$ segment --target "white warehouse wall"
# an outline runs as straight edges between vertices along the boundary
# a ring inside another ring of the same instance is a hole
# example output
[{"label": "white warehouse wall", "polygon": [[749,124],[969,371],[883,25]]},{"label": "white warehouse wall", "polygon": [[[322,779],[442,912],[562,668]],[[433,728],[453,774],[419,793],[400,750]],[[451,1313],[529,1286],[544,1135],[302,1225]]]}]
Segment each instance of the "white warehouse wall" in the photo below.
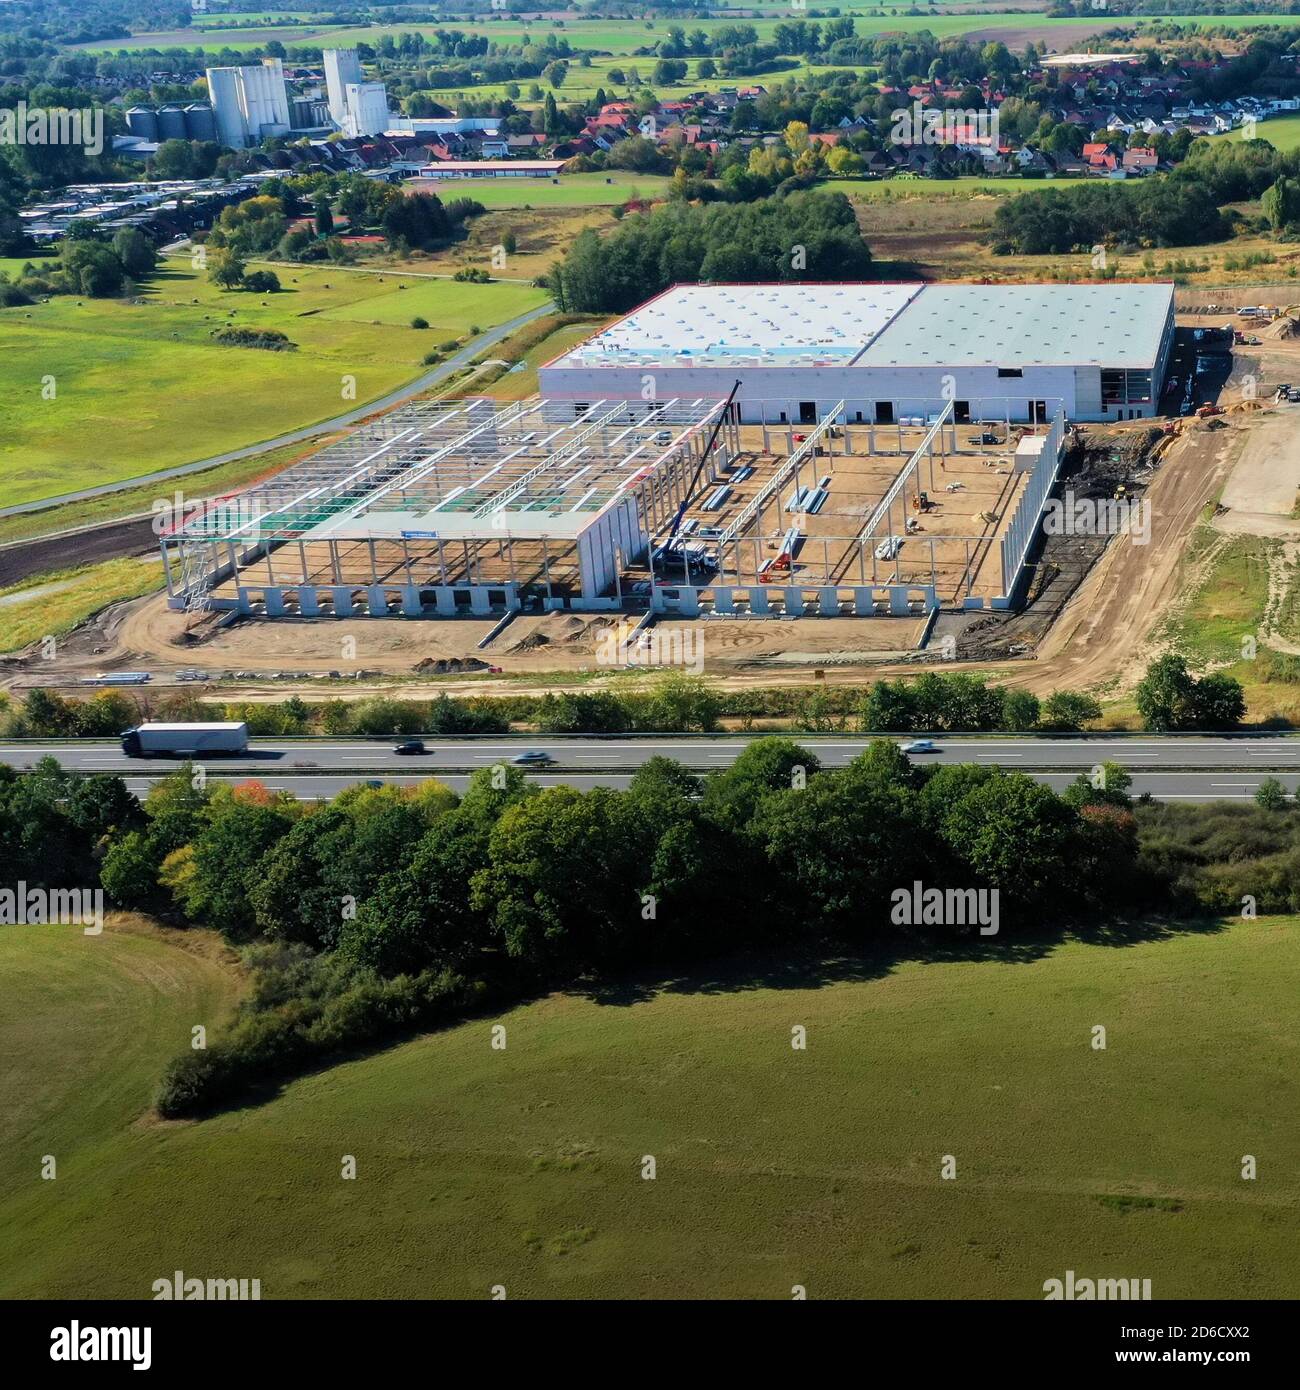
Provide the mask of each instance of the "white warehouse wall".
[{"label": "white warehouse wall", "polygon": [[[540,392],[546,396],[565,396],[588,402],[603,398],[650,398],[663,401],[678,397],[726,397],[738,377],[742,383],[738,396],[742,423],[779,422],[782,411],[793,424],[800,421],[800,402],[816,401],[819,417],[843,398],[850,423],[860,410],[864,422],[874,420],[876,402],[890,402],[896,417],[932,412],[946,397],[969,402],[971,418],[1004,418],[1009,410],[1011,420],[1030,421],[1030,401],[1064,404],[1068,418],[1105,420],[1105,414],[1083,414],[1080,406],[1092,404],[1087,398],[1080,402],[1074,367],[1025,368],[1020,378],[1001,378],[994,367],[909,369],[801,367],[574,367],[558,365],[543,368],[539,375]],[[1092,388],[1093,411],[1099,408],[1099,386]]]}]

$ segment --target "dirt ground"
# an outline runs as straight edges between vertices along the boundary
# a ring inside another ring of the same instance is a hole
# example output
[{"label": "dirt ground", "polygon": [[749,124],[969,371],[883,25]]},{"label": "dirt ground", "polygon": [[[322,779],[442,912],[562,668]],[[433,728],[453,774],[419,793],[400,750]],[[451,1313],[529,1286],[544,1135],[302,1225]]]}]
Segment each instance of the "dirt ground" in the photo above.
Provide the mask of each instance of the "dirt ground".
[{"label": "dirt ground", "polygon": [[1221,497],[1221,504],[1232,513],[1263,514],[1290,518],[1300,489],[1300,448],[1296,437],[1300,432],[1300,416],[1289,414],[1297,408],[1291,406],[1287,413],[1290,419],[1290,428],[1263,428],[1249,433],[1240,458],[1234,468]]},{"label": "dirt ground", "polygon": [[1056,688],[1127,690],[1134,685],[1154,653],[1154,628],[1185,582],[1183,563],[1187,539],[1217,496],[1252,430],[1291,428],[1279,415],[1246,417],[1222,430],[1189,429],[1172,447],[1146,493],[1151,513],[1151,543],[1140,546],[1121,536],[1112,542],[1039,647],[1033,667],[1010,675],[1007,682],[1045,694]]}]

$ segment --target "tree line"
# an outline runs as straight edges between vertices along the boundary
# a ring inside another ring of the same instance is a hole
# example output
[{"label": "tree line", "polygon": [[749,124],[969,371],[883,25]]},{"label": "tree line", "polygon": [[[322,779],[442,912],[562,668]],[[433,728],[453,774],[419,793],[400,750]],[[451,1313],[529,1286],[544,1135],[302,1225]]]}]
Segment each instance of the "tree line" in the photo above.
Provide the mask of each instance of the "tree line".
[{"label": "tree line", "polygon": [[479,769],[462,797],[433,781],[411,788],[358,786],[320,804],[303,804],[259,784],[215,785],[186,765],[138,800],[118,777],[71,775],[47,757],[28,776],[0,767],[0,860],[28,889],[102,886],[113,905],[217,930],[244,952],[254,983],[231,1029],[170,1065],[157,1097],[163,1115],[197,1114],[337,1054],[559,986],[592,987],[647,968],[675,970],[696,960],[756,948],[794,951],[827,945],[865,952],[891,941],[931,939],[955,948],[977,936],[974,923],[943,920],[903,924],[892,910],[900,888],[998,893],[998,933],[1012,938],[1143,913],[1206,913],[1295,910],[1300,901],[1300,810],[1293,806],[1156,806],[1130,800],[1128,775],[1109,764],[1081,777],[1061,794],[1021,773],[976,765],[915,766],[889,741],[878,741],[842,770],[824,769],[813,750],[773,736],[750,744],[729,769],[700,777],[668,758],[651,759],[623,790],[540,789],[512,766]]},{"label": "tree line", "polygon": [[561,311],[623,313],[675,283],[846,280],[869,278],[872,254],[862,237],[850,201],[840,193],[794,192],[752,204],[695,204],[680,202],[623,219],[612,233],[600,237],[590,228],[577,236],[565,257],[548,274],[545,281]]},{"label": "tree line", "polygon": [[[642,686],[621,690],[459,698],[441,695],[429,701],[381,696],[358,700],[205,703],[194,692],[153,696],[106,689],[89,699],[70,698],[39,688],[17,702],[0,695],[0,733],[9,738],[112,737],[146,719],[197,722],[216,719],[245,722],[254,736],[494,735],[533,729],[543,734],[712,733],[731,726],[745,733],[778,720],[793,731],[885,733],[1080,732],[1103,718],[1102,706],[1088,693],[1061,688],[1040,700],[1033,692],[991,684],[975,673],[926,671],[915,677],[856,685],[728,690],[682,672],[668,671]],[[1246,712],[1241,683],[1220,671],[1196,678],[1182,658],[1169,654],[1154,661],[1136,688],[1136,703],[1146,729],[1154,731],[1229,730],[1239,726]]]}]

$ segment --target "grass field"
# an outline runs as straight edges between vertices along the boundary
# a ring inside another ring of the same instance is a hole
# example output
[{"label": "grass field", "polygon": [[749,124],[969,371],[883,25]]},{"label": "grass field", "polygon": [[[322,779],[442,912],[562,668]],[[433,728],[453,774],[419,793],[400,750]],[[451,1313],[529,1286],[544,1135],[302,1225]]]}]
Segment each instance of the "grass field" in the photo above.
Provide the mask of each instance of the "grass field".
[{"label": "grass field", "polygon": [[43,1155],[52,1153],[58,1164],[56,1179],[37,1184],[47,1201],[59,1194],[79,1205],[79,1188],[96,1167],[101,1145],[117,1146],[148,1105],[157,1079],[158,1057],[187,1044],[194,1024],[216,1030],[231,1009],[239,985],[218,940],[207,932],[186,933],[190,950],[176,944],[177,933],[165,933],[134,919],[118,918],[99,937],[86,937],[78,926],[6,926],[0,930],[0,964],[12,1007],[5,1010],[5,1066],[0,1071],[0,1188],[30,1191]]},{"label": "grass field", "polygon": [[[39,512],[22,513],[0,518],[0,543],[35,537],[130,517],[148,514],[163,489],[154,483],[93,498],[59,504]],[[177,480],[177,484],[186,496],[220,496],[300,460],[340,436],[324,435],[314,439],[287,446],[189,475]]]},{"label": "grass field", "polygon": [[886,201],[893,200],[952,198],[983,196],[1014,196],[1018,194],[1070,186],[1093,181],[1086,178],[1025,179],[1016,177],[986,178],[964,176],[951,179],[886,179],[830,178],[821,187],[829,191],[839,191],[856,200]]},{"label": "grass field", "polygon": [[[511,1297],[788,1297],[797,1283],[813,1298],[1031,1298],[1069,1268],[1084,1276],[1151,1278],[1154,1298],[1291,1297],[1300,1267],[1294,1232],[1300,1189],[1299,927],[1294,919],[1268,919],[1166,937],[1137,931],[1100,944],[991,948],[984,960],[826,962],[705,972],[661,989],[620,991],[607,1002],[557,995],[506,1014],[508,1048],[494,1051],[484,1019],[292,1082],[273,1100],[194,1124],[142,1122],[147,1077],[211,1014],[220,990],[185,995],[193,963],[172,953],[120,983],[142,946],[61,936],[55,928],[7,929],[0,938],[3,1164],[0,1168],[0,1296],[149,1297],[151,1281],[179,1267],[189,1275],[261,1278],[263,1297],[486,1297],[500,1283]],[[38,1181],[41,1154],[60,1156],[59,1182]],[[791,1050],[793,1025],[807,1027],[807,1051]],[[1258,1179],[1241,1179],[1242,1155],[1257,1157]],[[357,1180],[340,1180],[343,1156],[356,1157]],[[1089,1045],[1096,1024],[1109,1031],[1105,1052]],[[945,1154],[956,1158],[956,1179],[940,1179]],[[654,1181],[640,1177],[646,1154],[658,1163]]]},{"label": "grass field", "polygon": [[[144,558],[128,557],[46,574],[21,585],[0,590],[0,652],[16,651],[46,636],[61,636],[109,604],[137,597],[163,587],[161,559],[154,555]],[[69,554],[75,554],[75,542],[69,542]]]},{"label": "grass field", "polygon": [[[1276,116],[1257,124],[1254,137],[1267,141],[1280,151],[1288,152],[1300,147],[1300,114],[1294,115]],[[1210,138],[1214,140],[1240,142],[1245,138],[1243,129],[1239,128]]]},{"label": "grass field", "polygon": [[[275,38],[288,48],[373,45],[382,37],[414,32],[432,34],[440,25],[413,23],[358,27],[321,25],[308,22],[299,27],[282,26],[237,28],[201,34],[195,30],[137,34],[128,40],[118,39],[94,41],[74,46],[89,52],[114,52],[153,48],[196,47],[243,49],[258,47]],[[476,20],[461,27],[501,44],[541,42],[549,31],[565,35],[575,49],[603,50],[613,54],[627,54],[637,47],[650,47],[663,38],[676,19],[663,18],[656,21],[624,21],[601,19],[557,22],[540,21],[527,25],[517,20]],[[1050,45],[1055,33],[1064,37],[1100,27],[1087,21],[1053,19],[1035,12],[1000,13],[972,3],[969,14],[910,15],[894,12],[872,15],[854,11],[858,34],[931,32],[938,38],[994,28],[1039,30]],[[711,33],[716,29],[739,21],[732,19],[691,20],[687,27]],[[762,41],[770,37],[779,18],[740,21],[752,24]]]},{"label": "grass field", "polygon": [[558,181],[546,179],[412,179],[407,186],[418,191],[435,193],[446,202],[460,196],[471,198],[491,209],[538,207],[547,208],[612,206],[636,198],[654,199],[665,196],[672,180],[665,176],[612,171],[608,173],[584,173],[559,176]]},{"label": "grass field", "polygon": [[[222,453],[345,412],[418,376],[422,357],[440,342],[500,323],[547,301],[544,292],[516,284],[465,285],[328,269],[277,267],[285,292],[267,297],[219,290],[185,258],[172,258],[136,302],[57,297],[36,306],[0,311],[0,506],[123,479]],[[272,352],[218,345],[211,334],[223,325],[278,329],[300,346],[294,352]],[[407,325],[417,314],[429,320],[431,331],[418,333]],[[44,378],[53,378],[55,399],[43,396]]]}]

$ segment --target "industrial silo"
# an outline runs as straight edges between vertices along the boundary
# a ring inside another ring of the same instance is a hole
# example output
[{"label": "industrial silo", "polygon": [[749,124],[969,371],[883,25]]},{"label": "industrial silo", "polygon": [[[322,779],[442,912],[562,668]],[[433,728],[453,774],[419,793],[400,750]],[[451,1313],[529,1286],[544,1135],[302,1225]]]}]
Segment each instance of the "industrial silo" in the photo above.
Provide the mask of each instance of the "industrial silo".
[{"label": "industrial silo", "polygon": [[187,139],[186,120],[184,111],[179,105],[169,104],[160,108],[157,113],[158,135],[159,140],[180,139]]},{"label": "industrial silo", "polygon": [[128,132],[133,136],[152,142],[159,140],[159,124],[157,114],[152,108],[137,106],[129,109],[126,114]]},{"label": "industrial silo", "polygon": [[215,117],[211,105],[205,101],[188,104],[184,109],[185,126],[187,138],[193,141],[214,142],[218,139]]}]

